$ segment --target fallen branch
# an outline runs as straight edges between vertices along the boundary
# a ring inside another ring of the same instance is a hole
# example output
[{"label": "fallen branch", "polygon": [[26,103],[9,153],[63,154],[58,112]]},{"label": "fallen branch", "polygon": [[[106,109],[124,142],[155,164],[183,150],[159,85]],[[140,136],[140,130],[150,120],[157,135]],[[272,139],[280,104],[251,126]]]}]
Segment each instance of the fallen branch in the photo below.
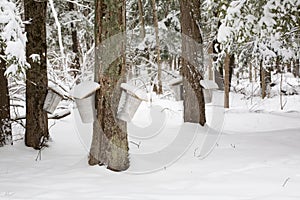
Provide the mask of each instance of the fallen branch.
[{"label": "fallen branch", "polygon": [[[57,120],[64,118],[71,114],[71,113],[69,110],[65,112],[61,112],[53,115],[49,115],[48,118],[48,119],[52,119]],[[26,118],[25,114],[24,116],[17,116],[16,118],[12,119],[12,121],[16,121],[26,119]]]}]

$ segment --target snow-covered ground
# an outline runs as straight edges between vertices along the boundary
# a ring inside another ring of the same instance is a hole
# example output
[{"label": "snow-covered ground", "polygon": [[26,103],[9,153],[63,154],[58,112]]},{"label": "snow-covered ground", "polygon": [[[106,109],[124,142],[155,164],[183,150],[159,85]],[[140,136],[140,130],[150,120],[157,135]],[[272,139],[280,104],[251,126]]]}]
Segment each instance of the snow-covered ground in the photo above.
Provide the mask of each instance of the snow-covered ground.
[{"label": "snow-covered ground", "polygon": [[[279,101],[278,97],[262,101],[257,98],[244,100],[242,95],[231,94],[231,109],[224,111],[217,105],[207,104],[208,125],[219,127],[207,133],[208,127],[201,128],[191,124],[182,125],[182,103],[165,100],[156,100],[151,108],[147,103],[142,103],[132,123],[128,125],[132,167],[128,172],[120,173],[111,172],[100,166],[90,167],[87,163],[87,158],[91,133],[91,127],[80,123],[76,109],[70,116],[56,122],[50,130],[53,141],[49,143],[50,147],[43,150],[41,154],[41,159],[36,160],[38,152],[24,146],[22,141],[16,142],[14,146],[7,146],[0,149],[0,199],[24,200],[22,199],[39,200],[62,199],[74,200],[78,199],[125,200],[159,200],[194,199],[215,200],[300,200],[300,96],[293,96],[285,97],[287,101],[284,111],[280,111]],[[203,143],[207,142],[207,136],[217,140],[214,150],[207,156],[199,155],[205,151],[209,153],[209,147],[205,148]],[[189,127],[196,134],[192,135],[187,131]],[[153,155],[153,159],[148,160],[147,155]],[[221,138],[217,136],[221,128]],[[165,154],[160,152],[174,150]],[[157,155],[163,156],[157,161]],[[142,163],[138,158],[145,159]]]}]

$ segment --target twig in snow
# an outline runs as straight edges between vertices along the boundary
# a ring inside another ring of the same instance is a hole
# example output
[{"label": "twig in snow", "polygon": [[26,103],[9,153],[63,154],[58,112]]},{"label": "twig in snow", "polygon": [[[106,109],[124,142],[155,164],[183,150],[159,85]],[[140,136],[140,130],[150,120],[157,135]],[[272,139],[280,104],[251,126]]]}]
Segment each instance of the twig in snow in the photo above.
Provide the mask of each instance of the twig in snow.
[{"label": "twig in snow", "polygon": [[55,120],[51,126],[50,126],[48,130],[50,131],[50,129],[56,125],[56,121]]},{"label": "twig in snow", "polygon": [[39,144],[40,147],[38,149],[39,151],[37,156],[35,160],[38,161],[38,159],[41,160],[42,158],[42,151],[45,147],[49,147],[48,146],[46,143],[47,141],[46,137],[43,136],[41,139],[40,146]]},{"label": "twig in snow", "polygon": [[284,182],[282,186],[283,187],[284,187],[288,184],[287,183],[290,179],[290,177],[288,177]]},{"label": "twig in snow", "polygon": [[141,142],[137,143],[132,141],[129,142],[135,145],[136,145],[139,149]]},{"label": "twig in snow", "polygon": [[13,140],[13,142],[15,142],[20,141],[24,139],[22,136],[21,138]]}]

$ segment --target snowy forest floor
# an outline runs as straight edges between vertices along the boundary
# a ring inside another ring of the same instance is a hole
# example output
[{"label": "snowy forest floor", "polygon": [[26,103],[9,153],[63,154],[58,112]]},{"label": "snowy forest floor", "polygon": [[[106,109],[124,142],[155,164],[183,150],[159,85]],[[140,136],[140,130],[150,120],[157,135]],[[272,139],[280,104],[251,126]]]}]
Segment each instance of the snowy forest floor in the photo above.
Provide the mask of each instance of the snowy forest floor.
[{"label": "snowy forest floor", "polygon": [[[283,111],[279,110],[279,98],[275,97],[264,101],[254,98],[251,105],[250,99],[244,100],[242,95],[231,94],[231,108],[223,115],[222,133],[213,152],[204,159],[198,159],[196,150],[199,145],[194,142],[181,158],[176,162],[153,173],[143,173],[138,175],[129,172],[119,173],[111,172],[100,166],[90,167],[87,162],[90,138],[92,133],[90,125],[79,124],[75,112],[66,118],[56,121],[54,126],[49,130],[53,141],[49,142],[50,147],[43,150],[41,154],[41,159],[35,160],[38,152],[24,146],[23,141],[18,141],[12,146],[7,146],[0,149],[0,199],[23,200],[45,200],[58,199],[77,200],[88,199],[115,200],[119,199],[130,200],[159,200],[194,199],[215,200],[300,200],[300,96],[284,97],[287,102]],[[136,153],[140,151],[154,151],[170,143],[171,135],[182,126],[182,103],[164,100],[155,102],[163,108],[168,107],[168,113],[164,129],[157,140],[151,139],[144,143],[138,143],[138,139],[130,139],[130,151]],[[150,107],[146,104],[142,104],[135,118],[137,123],[143,123],[145,112]],[[210,114],[214,105],[207,105],[208,121],[214,119]],[[141,144],[138,149],[136,143]],[[48,125],[53,124],[53,119]],[[144,122],[146,127],[148,122]]]}]

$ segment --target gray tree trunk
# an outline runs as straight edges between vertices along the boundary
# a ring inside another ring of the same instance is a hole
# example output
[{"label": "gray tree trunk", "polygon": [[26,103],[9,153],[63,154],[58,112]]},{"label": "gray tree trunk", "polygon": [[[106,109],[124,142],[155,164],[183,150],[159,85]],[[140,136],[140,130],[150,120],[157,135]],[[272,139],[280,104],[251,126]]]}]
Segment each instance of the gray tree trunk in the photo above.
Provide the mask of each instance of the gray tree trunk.
[{"label": "gray tree trunk", "polygon": [[261,93],[262,99],[264,99],[267,95],[265,94],[267,94],[266,90],[267,86],[266,81],[266,71],[263,65],[263,61],[260,61],[260,77]]},{"label": "gray tree trunk", "polygon": [[[115,171],[124,171],[129,167],[128,146],[128,141],[126,129],[126,123],[119,121],[116,117],[120,94],[120,81],[125,79],[125,54],[118,58],[107,67],[99,59],[98,51],[96,51],[95,78],[100,83],[101,87],[96,96],[97,119],[94,123],[94,128],[89,160],[89,165],[106,165],[108,169]],[[102,42],[106,39],[125,30],[125,1],[121,0],[97,0],[95,14],[96,14],[95,35],[96,45],[97,49]],[[125,44],[123,44],[123,49],[125,48]],[[121,41],[116,41],[120,43]]]},{"label": "gray tree trunk", "polygon": [[181,71],[184,78],[184,121],[189,122],[198,123],[202,125],[206,123],[205,109],[205,105],[203,93],[203,89],[200,84],[200,82],[203,78],[204,67],[203,60],[204,62],[203,54],[202,37],[199,28],[198,20],[200,20],[200,8],[201,4],[200,0],[183,0],[180,1],[181,21],[181,25],[183,37],[182,42],[182,69]]},{"label": "gray tree trunk", "polygon": [[138,4],[139,16],[141,36],[143,38],[145,38],[146,33],[145,32],[145,27],[144,12],[143,7],[142,0],[138,0]]}]

